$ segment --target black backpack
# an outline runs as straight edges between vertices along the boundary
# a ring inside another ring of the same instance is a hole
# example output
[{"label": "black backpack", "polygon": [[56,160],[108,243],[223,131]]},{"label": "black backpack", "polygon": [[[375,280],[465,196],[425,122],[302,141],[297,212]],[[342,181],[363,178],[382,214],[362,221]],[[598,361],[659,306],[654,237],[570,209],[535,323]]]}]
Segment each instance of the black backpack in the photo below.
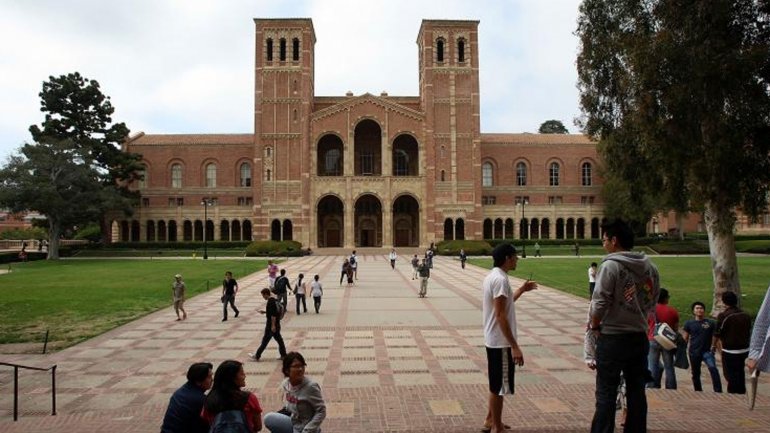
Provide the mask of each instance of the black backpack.
[{"label": "black backpack", "polygon": [[274,300],[277,310],[277,314],[276,316],[278,321],[282,321],[284,317],[286,312],[286,307],[282,302],[278,300]]},{"label": "black backpack", "polygon": [[276,280],[274,284],[274,293],[279,294],[281,294],[286,293],[289,285],[289,281],[288,277],[284,276],[280,276]]},{"label": "black backpack", "polygon": [[240,410],[228,410],[218,413],[215,417],[209,430],[209,433],[250,433],[250,429],[249,429],[244,411]]},{"label": "black backpack", "polygon": [[352,255],[349,259],[349,264],[350,262],[351,266],[356,264],[356,258],[353,256]]}]

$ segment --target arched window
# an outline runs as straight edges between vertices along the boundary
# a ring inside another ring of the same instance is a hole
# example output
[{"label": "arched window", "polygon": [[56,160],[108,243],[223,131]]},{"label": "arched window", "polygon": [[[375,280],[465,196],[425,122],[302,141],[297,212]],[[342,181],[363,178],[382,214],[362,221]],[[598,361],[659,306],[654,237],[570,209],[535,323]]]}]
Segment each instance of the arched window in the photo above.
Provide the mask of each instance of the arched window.
[{"label": "arched window", "polygon": [[266,179],[267,181],[271,181],[272,174],[270,169],[269,169],[267,170],[266,171]]},{"label": "arched window", "polygon": [[493,186],[493,167],[491,163],[487,162],[482,165],[482,186],[489,187]]},{"label": "arched window", "polygon": [[293,46],[292,49],[293,49],[292,54],[292,60],[295,61],[299,61],[300,57],[300,43],[298,38],[294,38],[292,41]]},{"label": "arched window", "polygon": [[206,164],[206,187],[211,188],[215,188],[216,186],[217,169],[216,164],[212,163]]},{"label": "arched window", "polygon": [[240,167],[240,187],[251,187],[252,175],[251,168],[250,164],[243,162]]},{"label": "arched window", "polygon": [[281,61],[285,61],[286,59],[286,48],[287,50],[286,44],[286,40],[282,37],[279,42],[279,60]]},{"label": "arched window", "polygon": [[560,167],[558,163],[554,162],[550,164],[549,171],[549,175],[550,183],[549,181],[550,186],[559,186],[560,171]]},{"label": "arched window", "polygon": [[266,59],[268,62],[272,62],[273,58],[273,40],[269,37],[266,42]]},{"label": "arched window", "polygon": [[591,186],[592,184],[592,165],[588,162],[586,162],[582,164],[582,185],[585,186]]},{"label": "arched window", "polygon": [[271,147],[266,147],[265,150],[266,157],[270,158],[272,155],[272,151]]},{"label": "arched window", "polygon": [[181,164],[173,164],[171,168],[171,188],[182,188],[182,178],[183,170]]},{"label": "arched window", "polygon": [[396,149],[393,156],[394,162],[394,176],[405,176],[409,174],[409,157],[406,151],[402,149]]},{"label": "arched window", "polygon": [[458,41],[457,45],[458,55],[458,62],[460,63],[464,63],[465,61],[465,40],[461,37]]},{"label": "arched window", "polygon": [[445,170],[441,170],[440,175],[440,179],[443,183],[445,180]]},{"label": "arched window", "polygon": [[147,169],[146,165],[142,165],[140,169],[137,174],[138,174],[139,178],[138,183],[138,188],[140,189],[144,189],[147,187],[148,183],[148,176]]},{"label": "arched window", "polygon": [[517,186],[527,186],[527,168],[525,162],[519,162],[516,166],[516,172]]},{"label": "arched window", "polygon": [[444,40],[442,39],[438,39],[436,43],[436,58],[437,62],[443,62],[444,60]]}]

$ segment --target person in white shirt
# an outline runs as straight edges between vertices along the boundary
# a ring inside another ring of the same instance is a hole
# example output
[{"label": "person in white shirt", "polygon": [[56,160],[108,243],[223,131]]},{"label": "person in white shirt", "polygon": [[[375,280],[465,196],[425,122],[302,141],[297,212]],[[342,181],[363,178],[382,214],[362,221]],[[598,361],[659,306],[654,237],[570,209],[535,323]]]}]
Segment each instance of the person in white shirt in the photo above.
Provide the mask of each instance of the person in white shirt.
[{"label": "person in white shirt", "polygon": [[514,292],[511,288],[507,272],[516,269],[518,259],[515,247],[508,243],[504,243],[497,246],[492,253],[494,267],[482,282],[482,308],[485,343],[488,363],[489,381],[489,390],[488,411],[484,425],[484,430],[489,430],[493,433],[503,433],[506,427],[502,421],[502,412],[505,394],[513,394],[515,365],[523,366],[524,360],[523,353],[517,341],[515,302],[523,293],[536,289],[538,285],[533,281],[527,280]]},{"label": "person in white shirt", "polygon": [[389,255],[390,264],[393,270],[395,270],[395,264],[397,259],[397,255],[395,249],[392,249]]},{"label": "person in white shirt", "polygon": [[317,273],[314,277],[314,281],[311,284],[311,295],[313,298],[315,310],[317,314],[319,313],[323,291],[321,283],[319,281],[319,276]]},{"label": "person in white shirt", "polygon": [[305,313],[307,313],[306,300],[306,282],[303,282],[304,274],[300,273],[296,282],[295,283],[294,292],[296,299],[296,314],[300,316],[300,303],[301,303]]},{"label": "person in white shirt", "polygon": [[593,296],[594,289],[596,284],[596,277],[598,270],[598,266],[596,262],[592,262],[588,268],[589,290],[589,299]]}]

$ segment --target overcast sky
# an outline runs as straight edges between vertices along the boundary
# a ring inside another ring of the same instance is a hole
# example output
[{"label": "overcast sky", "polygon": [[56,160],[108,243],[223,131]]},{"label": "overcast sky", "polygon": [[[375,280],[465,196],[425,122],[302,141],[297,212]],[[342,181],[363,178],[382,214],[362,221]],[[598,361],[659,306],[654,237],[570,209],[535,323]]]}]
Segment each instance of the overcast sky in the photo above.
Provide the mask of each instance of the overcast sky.
[{"label": "overcast sky", "polygon": [[416,36],[422,19],[479,19],[479,49],[482,132],[534,132],[547,119],[560,119],[571,132],[579,132],[572,122],[579,114],[575,64],[578,43],[574,33],[580,0],[129,0],[0,0],[0,162],[29,138],[28,126],[43,122],[38,95],[46,78],[76,71],[98,82],[115,107],[114,120],[126,123],[132,133],[253,133],[254,18],[311,17],[316,32],[315,95],[320,96],[387,92],[393,96],[418,96],[418,81]]}]

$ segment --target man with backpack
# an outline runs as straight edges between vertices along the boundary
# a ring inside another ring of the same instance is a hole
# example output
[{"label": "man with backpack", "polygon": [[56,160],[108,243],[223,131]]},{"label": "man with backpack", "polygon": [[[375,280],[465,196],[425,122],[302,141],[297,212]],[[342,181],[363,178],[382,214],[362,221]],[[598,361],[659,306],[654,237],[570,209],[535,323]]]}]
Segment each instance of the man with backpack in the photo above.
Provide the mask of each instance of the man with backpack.
[{"label": "man with backpack", "polygon": [[723,372],[727,382],[727,393],[746,394],[744,363],[748,356],[752,328],[750,316],[738,307],[738,298],[734,292],[723,292],[721,296],[722,301],[727,308],[717,316],[717,323],[714,335],[714,347],[720,342]]},{"label": "man with backpack", "polygon": [[271,339],[275,339],[279,347],[280,358],[282,359],[287,353],[283,339],[280,333],[280,323],[285,313],[286,309],[285,305],[283,305],[276,299],[271,296],[270,289],[266,288],[261,290],[261,294],[267,302],[265,310],[259,310],[259,314],[266,314],[266,322],[265,329],[262,341],[257,351],[248,356],[256,361],[260,360],[261,356]]},{"label": "man with backpack", "polygon": [[285,268],[280,270],[280,275],[275,281],[273,289],[273,293],[275,293],[281,303],[286,307],[288,302],[288,291],[290,286],[290,282],[288,277],[286,277],[286,272]]}]

